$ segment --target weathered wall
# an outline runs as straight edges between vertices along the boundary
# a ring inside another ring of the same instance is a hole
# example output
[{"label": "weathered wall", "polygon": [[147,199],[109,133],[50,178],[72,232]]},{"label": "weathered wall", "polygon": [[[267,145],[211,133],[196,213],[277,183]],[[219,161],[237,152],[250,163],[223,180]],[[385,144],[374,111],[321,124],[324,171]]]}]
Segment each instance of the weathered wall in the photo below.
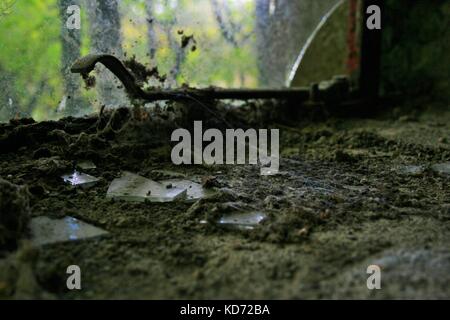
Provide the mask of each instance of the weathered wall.
[{"label": "weathered wall", "polygon": [[[381,75],[381,95],[399,94],[409,96],[422,96],[441,100],[447,104],[450,100],[450,0],[435,0],[431,1],[421,0],[386,0],[384,9]],[[346,61],[348,54],[346,38],[348,34],[348,0],[341,9],[340,7],[317,35],[305,55],[292,85],[301,86],[327,79],[335,74],[346,73]]]},{"label": "weathered wall", "polygon": [[383,33],[382,77],[381,90],[383,94],[399,93],[410,95],[430,95],[450,102],[450,0],[418,0],[414,1],[408,0],[386,0],[386,6]]}]

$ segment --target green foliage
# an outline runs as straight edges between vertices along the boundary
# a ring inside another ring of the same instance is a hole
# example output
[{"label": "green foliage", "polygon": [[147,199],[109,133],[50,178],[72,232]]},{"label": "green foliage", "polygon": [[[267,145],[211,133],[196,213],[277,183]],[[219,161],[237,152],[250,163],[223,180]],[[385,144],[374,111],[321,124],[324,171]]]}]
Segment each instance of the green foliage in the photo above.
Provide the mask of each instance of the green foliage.
[{"label": "green foliage", "polygon": [[53,118],[52,114],[57,105],[57,97],[62,95],[60,68],[60,44],[59,40],[60,30],[56,0],[42,1],[34,0],[19,1],[15,4],[13,12],[0,21],[0,66],[13,76],[8,80],[14,83],[15,95],[19,100],[14,102],[17,109],[12,113],[23,116],[33,116],[38,119]]},{"label": "green foliage", "polygon": [[13,8],[14,5],[17,0],[2,0],[0,3],[0,17],[10,14],[12,12]]},{"label": "green foliage", "polygon": [[[192,51],[190,46],[185,49],[184,56],[175,82],[171,86],[186,83],[197,86],[205,86],[214,85],[232,87],[237,86],[257,87],[257,73],[255,47],[255,39],[251,35],[254,28],[254,2],[245,0],[232,2],[228,5],[227,19],[239,26],[239,33],[235,36],[240,45],[236,48],[224,39],[210,5],[210,0],[153,0],[155,20],[154,25],[157,39],[156,54],[152,61],[149,57],[148,25],[145,0],[124,0],[120,2],[122,19],[121,25],[122,45],[128,57],[135,55],[139,61],[159,68],[161,72],[169,74],[176,64],[177,54],[181,48],[181,37],[177,30],[184,30],[184,34],[193,34],[197,42],[197,50]],[[13,116],[32,116],[37,120],[54,119],[64,115],[57,111],[60,102],[64,95],[64,81],[61,70],[61,29],[64,25],[61,19],[57,0],[0,0],[0,121],[4,121]],[[90,53],[89,25],[86,8],[82,6],[82,39],[81,54]],[[92,103],[94,96],[93,92],[82,89],[82,95]]]}]

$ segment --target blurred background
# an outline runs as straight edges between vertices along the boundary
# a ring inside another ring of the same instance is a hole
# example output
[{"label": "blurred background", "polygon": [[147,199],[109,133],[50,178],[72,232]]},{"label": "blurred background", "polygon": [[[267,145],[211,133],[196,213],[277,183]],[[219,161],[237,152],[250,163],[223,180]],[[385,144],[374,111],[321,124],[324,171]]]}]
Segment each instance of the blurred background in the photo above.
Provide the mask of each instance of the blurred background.
[{"label": "blurred background", "polygon": [[[0,121],[7,121],[12,118],[31,117],[38,121],[58,118],[69,115],[78,116],[96,111],[103,105],[114,106],[127,104],[123,90],[117,89],[119,85],[106,70],[98,69],[96,90],[86,90],[79,76],[70,74],[70,66],[79,57],[89,53],[100,52],[114,54],[122,59],[135,58],[148,67],[157,67],[161,75],[167,76],[164,83],[147,83],[148,86],[176,87],[185,84],[197,87],[213,86],[230,87],[281,87],[285,85],[302,47],[324,16],[339,1],[335,0],[165,0],[109,0],[99,1],[77,0],[0,0]],[[69,30],[66,26],[67,19],[71,16],[66,10],[72,4],[81,8],[81,30]],[[183,38],[194,36],[183,48]]]}]

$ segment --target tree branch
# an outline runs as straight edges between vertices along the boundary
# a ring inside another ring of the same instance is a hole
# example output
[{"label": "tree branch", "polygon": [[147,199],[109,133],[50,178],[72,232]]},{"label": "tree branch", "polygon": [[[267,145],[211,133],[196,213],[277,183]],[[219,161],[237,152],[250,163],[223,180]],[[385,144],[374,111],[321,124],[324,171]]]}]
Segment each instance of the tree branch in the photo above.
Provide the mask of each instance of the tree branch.
[{"label": "tree branch", "polygon": [[[224,18],[221,12],[221,8],[217,0],[211,0],[211,4],[213,11],[215,17],[220,29],[221,33],[225,40],[235,47],[237,48],[238,47],[238,43],[235,37],[234,36],[233,30],[230,31],[227,27],[226,22],[225,24]],[[233,29],[234,24],[230,23],[230,24]]]}]

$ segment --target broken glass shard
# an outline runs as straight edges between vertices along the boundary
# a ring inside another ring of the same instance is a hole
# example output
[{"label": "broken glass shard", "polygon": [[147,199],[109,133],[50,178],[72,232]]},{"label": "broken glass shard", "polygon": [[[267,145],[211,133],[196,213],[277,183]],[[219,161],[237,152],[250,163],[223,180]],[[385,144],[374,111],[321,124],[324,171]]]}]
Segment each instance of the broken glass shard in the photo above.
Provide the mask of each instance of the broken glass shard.
[{"label": "broken glass shard", "polygon": [[107,198],[112,199],[129,201],[140,202],[148,201],[153,202],[169,202],[180,199],[184,199],[187,193],[186,189],[177,187],[169,188],[165,185],[138,175],[128,172],[124,172],[122,176],[112,181],[107,192]]},{"label": "broken glass shard", "polygon": [[82,161],[77,164],[77,166],[78,168],[84,170],[90,170],[95,169],[97,168],[95,164],[91,161]]},{"label": "broken glass shard", "polygon": [[202,198],[213,192],[203,188],[201,184],[193,182],[189,180],[170,179],[172,180],[165,180],[160,182],[169,189],[174,188],[185,189],[187,190],[186,201],[193,202]]},{"label": "broken glass shard", "polygon": [[[252,230],[267,217],[264,213],[256,211],[256,212],[237,213],[229,214],[223,216],[216,222],[220,226],[228,229],[243,230]],[[205,224],[207,223],[204,219],[199,223]]]},{"label": "broken glass shard", "polygon": [[248,213],[241,213],[231,214],[224,216],[219,220],[219,224],[225,227],[231,227],[240,229],[251,230],[262,221],[266,218],[266,214],[259,212],[252,212]]},{"label": "broken glass shard", "polygon": [[442,175],[450,175],[450,162],[446,162],[448,163],[444,163],[436,164],[431,166],[431,169],[435,172]]},{"label": "broken glass shard", "polygon": [[278,175],[279,173],[280,172],[276,169],[266,167],[262,167],[260,173],[261,176],[269,176]]},{"label": "broken glass shard", "polygon": [[74,173],[62,176],[64,182],[71,184],[73,186],[80,186],[84,188],[88,188],[94,186],[99,180],[99,179],[90,175],[75,171]]},{"label": "broken glass shard", "polygon": [[31,240],[33,244],[38,246],[61,242],[74,241],[98,237],[107,234],[107,231],[101,229],[77,219],[72,217],[66,217],[62,219],[51,219],[47,217],[37,217],[32,219],[31,220],[29,226],[31,233]]},{"label": "broken glass shard", "polygon": [[398,171],[401,175],[405,175],[418,176],[423,174],[425,170],[425,168],[424,166],[416,165],[407,165],[399,168],[398,167]]}]

